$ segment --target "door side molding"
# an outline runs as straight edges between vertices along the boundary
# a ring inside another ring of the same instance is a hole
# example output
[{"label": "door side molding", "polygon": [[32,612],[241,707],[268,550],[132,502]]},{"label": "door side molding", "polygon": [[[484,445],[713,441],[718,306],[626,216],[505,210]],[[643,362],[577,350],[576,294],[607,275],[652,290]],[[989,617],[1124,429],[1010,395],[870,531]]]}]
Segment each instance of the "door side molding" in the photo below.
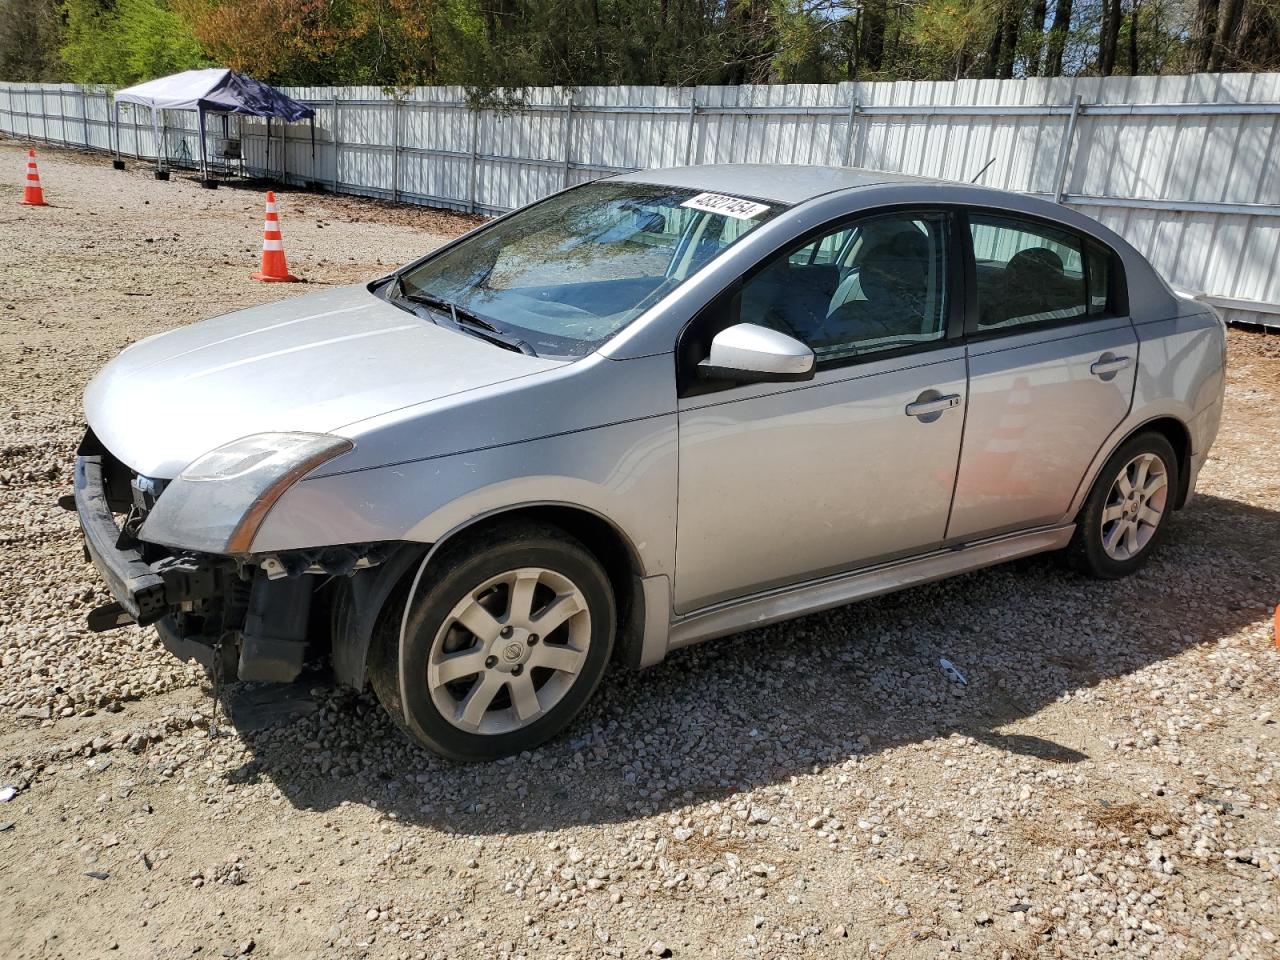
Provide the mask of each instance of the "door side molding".
[{"label": "door side molding", "polygon": [[842,574],[827,577],[709,606],[672,622],[667,649],[675,649],[706,640],[824,610],[1018,558],[1067,546],[1075,530],[1075,523],[1020,532]]}]

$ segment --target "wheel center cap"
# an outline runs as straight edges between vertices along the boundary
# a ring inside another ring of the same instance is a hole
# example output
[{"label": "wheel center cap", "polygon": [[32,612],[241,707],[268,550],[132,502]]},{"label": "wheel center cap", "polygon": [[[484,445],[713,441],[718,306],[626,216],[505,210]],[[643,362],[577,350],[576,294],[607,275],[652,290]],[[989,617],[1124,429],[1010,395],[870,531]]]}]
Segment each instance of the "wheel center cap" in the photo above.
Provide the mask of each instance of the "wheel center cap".
[{"label": "wheel center cap", "polygon": [[489,649],[490,654],[497,659],[497,668],[505,673],[525,664],[529,657],[531,648],[527,645],[530,633],[527,629],[514,626],[506,636],[500,636],[494,640]]}]

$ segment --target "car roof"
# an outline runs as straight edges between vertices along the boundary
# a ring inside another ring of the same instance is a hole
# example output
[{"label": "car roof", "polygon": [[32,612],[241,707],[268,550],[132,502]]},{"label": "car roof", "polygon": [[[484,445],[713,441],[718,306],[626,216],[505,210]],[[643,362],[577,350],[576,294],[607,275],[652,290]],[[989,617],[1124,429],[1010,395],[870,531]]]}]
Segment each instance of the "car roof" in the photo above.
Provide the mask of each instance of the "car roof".
[{"label": "car roof", "polygon": [[794,205],[821,195],[852,188],[889,183],[910,183],[942,185],[944,181],[863,168],[789,164],[711,164],[642,170],[612,178],[616,182],[631,182],[664,185],[773,201]]}]

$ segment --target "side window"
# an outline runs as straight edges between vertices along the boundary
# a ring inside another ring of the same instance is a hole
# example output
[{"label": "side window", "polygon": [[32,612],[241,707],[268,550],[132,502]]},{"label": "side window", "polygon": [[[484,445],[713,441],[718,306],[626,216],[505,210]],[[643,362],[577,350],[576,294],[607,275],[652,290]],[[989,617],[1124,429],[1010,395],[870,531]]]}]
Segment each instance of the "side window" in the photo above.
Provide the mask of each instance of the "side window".
[{"label": "side window", "polygon": [[854,231],[853,227],[829,234],[792,253],[789,258],[790,262],[797,265],[812,264],[827,264],[835,262],[842,256]]},{"label": "side window", "polygon": [[[1107,310],[1107,283],[1104,276],[1099,294],[1093,289],[1086,291],[1084,241],[1074,234],[1015,219],[974,215],[969,218],[975,260],[979,329],[1014,328],[1081,318]],[[1090,243],[1090,267],[1096,258]]]},{"label": "side window", "polygon": [[807,343],[822,362],[944,338],[947,313],[947,258],[946,219],[940,215],[899,214],[848,225],[775,257],[743,285],[740,296],[740,320],[776,329]]}]

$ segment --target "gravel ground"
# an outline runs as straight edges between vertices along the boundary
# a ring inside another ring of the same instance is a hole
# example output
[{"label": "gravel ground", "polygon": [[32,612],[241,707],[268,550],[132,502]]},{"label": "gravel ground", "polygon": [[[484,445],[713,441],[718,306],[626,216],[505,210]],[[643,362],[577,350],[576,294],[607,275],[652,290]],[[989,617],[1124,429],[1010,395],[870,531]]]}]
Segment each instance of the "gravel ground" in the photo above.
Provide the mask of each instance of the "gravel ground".
[{"label": "gravel ground", "polygon": [[[261,195],[247,190],[202,191],[184,178],[158,185],[143,171],[115,174],[104,159],[44,150],[40,161],[51,209],[0,206],[0,493],[0,782],[18,790],[0,809],[0,956],[9,957],[800,957],[1280,957],[1280,807],[1277,656],[1268,624],[1280,590],[1280,338],[1234,332],[1224,428],[1191,507],[1178,515],[1165,548],[1139,576],[1115,584],[1086,581],[1041,557],[686,650],[646,673],[612,676],[569,735],[529,755],[481,767],[447,764],[406,744],[371,699],[335,690],[320,676],[296,691],[298,712],[284,724],[248,730],[275,690],[239,685],[224,696],[243,727],[214,726],[211,692],[200,673],[169,658],[148,630],[88,634],[83,614],[107,597],[81,555],[74,519],[57,508],[80,427],[79,398],[88,376],[129,341],[195,318],[378,274],[469,226],[465,216],[284,192],[281,216],[291,267],[308,286],[262,285],[248,279],[260,247]],[[23,169],[17,144],[0,143],[0,196],[16,198]],[[946,656],[967,674],[967,686],[950,682],[936,666]]]}]

